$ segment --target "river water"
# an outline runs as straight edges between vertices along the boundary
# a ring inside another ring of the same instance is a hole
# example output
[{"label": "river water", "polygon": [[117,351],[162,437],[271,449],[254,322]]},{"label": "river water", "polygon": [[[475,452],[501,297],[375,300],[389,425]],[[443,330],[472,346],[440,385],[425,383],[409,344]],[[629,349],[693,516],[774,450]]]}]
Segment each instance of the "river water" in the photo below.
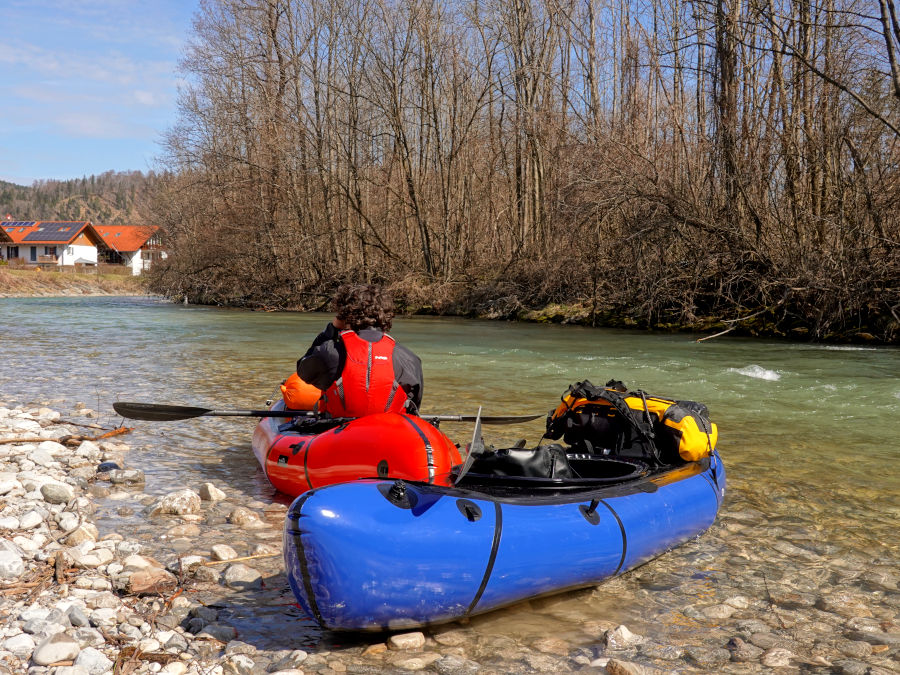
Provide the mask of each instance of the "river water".
[{"label": "river water", "polygon": [[[482,632],[573,635],[589,618],[608,620],[678,642],[694,631],[703,604],[743,595],[763,619],[777,593],[826,594],[842,590],[868,599],[876,618],[896,616],[896,598],[881,606],[891,587],[872,586],[870,571],[900,568],[900,349],[859,346],[833,346],[723,337],[699,343],[693,334],[661,335],[579,327],[417,317],[396,319],[393,334],[422,358],[426,380],[423,412],[438,414],[511,414],[542,413],[554,407],[569,384],[586,378],[599,385],[612,378],[654,394],[705,402],[719,428],[719,448],[728,472],[728,493],[717,526],[696,540],[601,588],[479,618]],[[0,298],[0,404],[48,404],[65,412],[79,402],[102,413],[99,421],[108,427],[120,423],[110,404],[119,400],[230,408],[262,408],[329,317],[321,314],[271,313],[176,305],[154,298]],[[254,421],[244,418],[205,418],[171,423],[131,423],[129,465],[147,472],[146,493],[156,495],[210,481],[258,501],[286,500],[274,492],[256,466],[249,445]],[[484,427],[485,441],[499,445],[523,438],[535,444],[543,433],[543,419],[523,425]],[[129,518],[101,505],[100,531],[142,527],[139,512]],[[792,613],[824,604],[814,598],[780,609],[779,622],[799,621]],[[462,445],[470,439],[470,426],[444,423],[443,430]],[[705,622],[706,629],[733,630],[723,622]]]}]

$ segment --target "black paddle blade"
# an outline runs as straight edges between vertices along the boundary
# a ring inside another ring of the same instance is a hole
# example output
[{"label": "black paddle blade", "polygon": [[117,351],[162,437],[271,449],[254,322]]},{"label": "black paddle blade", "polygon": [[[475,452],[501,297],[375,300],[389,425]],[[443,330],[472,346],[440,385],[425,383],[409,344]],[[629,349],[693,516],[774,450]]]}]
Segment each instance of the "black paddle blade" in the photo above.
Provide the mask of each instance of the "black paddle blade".
[{"label": "black paddle blade", "polygon": [[113,402],[113,409],[124,418],[148,421],[174,421],[194,418],[202,416],[208,413],[211,409],[196,407],[130,402]]}]

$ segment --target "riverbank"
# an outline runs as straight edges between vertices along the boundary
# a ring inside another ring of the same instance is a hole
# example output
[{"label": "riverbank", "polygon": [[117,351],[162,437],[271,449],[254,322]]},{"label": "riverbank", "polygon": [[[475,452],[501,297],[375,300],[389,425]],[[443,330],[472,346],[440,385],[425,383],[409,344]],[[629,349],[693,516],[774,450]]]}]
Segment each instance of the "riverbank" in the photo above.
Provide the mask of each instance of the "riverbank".
[{"label": "riverbank", "polygon": [[[900,599],[897,568],[884,558],[857,555],[836,557],[801,528],[782,522],[780,535],[769,548],[743,545],[771,538],[770,525],[753,490],[733,489],[717,523],[702,536],[632,572],[594,588],[532,601],[461,623],[403,633],[354,635],[324,634],[296,609],[283,572],[280,535],[286,504],[254,500],[220,481],[207,481],[155,496],[152,472],[145,474],[137,460],[148,453],[129,444],[129,435],[96,425],[99,413],[80,405],[62,414],[37,400],[24,405],[0,401],[0,660],[0,672],[58,675],[90,675],[108,672],[167,675],[391,673],[419,671],[449,675],[525,672],[574,672],[653,675],[672,672],[771,673],[817,672],[883,675],[900,672]],[[605,619],[590,610],[591,603],[617,608],[628,597],[640,597],[643,605],[681,608],[660,615],[641,630]],[[682,561],[701,556],[705,571],[687,579],[680,576]],[[142,527],[117,532],[115,517],[142,520]],[[540,623],[544,629],[508,632],[506,625]]]},{"label": "riverbank", "polygon": [[45,269],[37,270],[11,269],[7,267],[0,267],[0,298],[11,297],[49,297],[95,295],[146,295],[146,278],[122,274],[101,274],[49,271]]},{"label": "riverbank", "polygon": [[[719,317],[698,317],[690,321],[665,321],[634,316],[586,301],[551,304],[537,308],[528,306],[518,297],[498,289],[473,292],[456,290],[451,293],[443,286],[421,287],[398,284],[390,288],[397,300],[398,314],[415,315],[454,316],[477,319],[572,325],[638,330],[662,333],[693,333],[716,337],[724,335],[784,339],[797,342],[810,341],[809,330],[801,326],[784,328],[765,313],[748,312],[746,316],[723,319]],[[0,297],[53,297],[102,295],[153,295],[150,277],[106,274],[75,274],[71,272],[18,270],[0,267]],[[188,302],[194,304],[238,307],[258,311],[286,311],[305,312],[327,310],[329,295],[315,295],[302,302],[284,300],[275,304],[259,301],[229,303],[200,296],[188,296]],[[822,341],[841,344],[900,345],[900,321],[878,330],[879,336],[862,329],[827,335]],[[183,296],[172,301],[183,301]]]}]

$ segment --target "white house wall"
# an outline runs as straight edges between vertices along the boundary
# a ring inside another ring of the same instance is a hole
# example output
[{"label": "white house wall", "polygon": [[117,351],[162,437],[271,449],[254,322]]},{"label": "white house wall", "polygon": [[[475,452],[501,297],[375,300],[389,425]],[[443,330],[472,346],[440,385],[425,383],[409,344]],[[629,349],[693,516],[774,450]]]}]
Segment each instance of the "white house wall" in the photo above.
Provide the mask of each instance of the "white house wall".
[{"label": "white house wall", "polygon": [[138,251],[134,252],[123,253],[121,254],[125,260],[125,265],[131,269],[131,274],[134,276],[141,274],[141,253],[140,249]]},{"label": "white house wall", "polygon": [[98,254],[96,246],[80,245],[69,245],[67,246],[57,246],[58,258],[58,265],[74,265],[76,261],[80,259],[86,261],[96,264],[98,260]]}]

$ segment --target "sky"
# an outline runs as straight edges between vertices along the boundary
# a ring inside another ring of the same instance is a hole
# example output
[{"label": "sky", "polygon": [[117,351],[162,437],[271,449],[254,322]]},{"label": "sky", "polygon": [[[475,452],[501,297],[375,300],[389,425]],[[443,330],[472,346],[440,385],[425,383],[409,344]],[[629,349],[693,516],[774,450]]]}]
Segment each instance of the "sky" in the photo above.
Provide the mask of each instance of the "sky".
[{"label": "sky", "polygon": [[178,63],[191,30],[191,22],[200,0],[0,0],[0,180],[28,186],[38,179],[70,179],[108,171],[149,170],[157,168],[162,134],[175,123],[179,76]]}]

